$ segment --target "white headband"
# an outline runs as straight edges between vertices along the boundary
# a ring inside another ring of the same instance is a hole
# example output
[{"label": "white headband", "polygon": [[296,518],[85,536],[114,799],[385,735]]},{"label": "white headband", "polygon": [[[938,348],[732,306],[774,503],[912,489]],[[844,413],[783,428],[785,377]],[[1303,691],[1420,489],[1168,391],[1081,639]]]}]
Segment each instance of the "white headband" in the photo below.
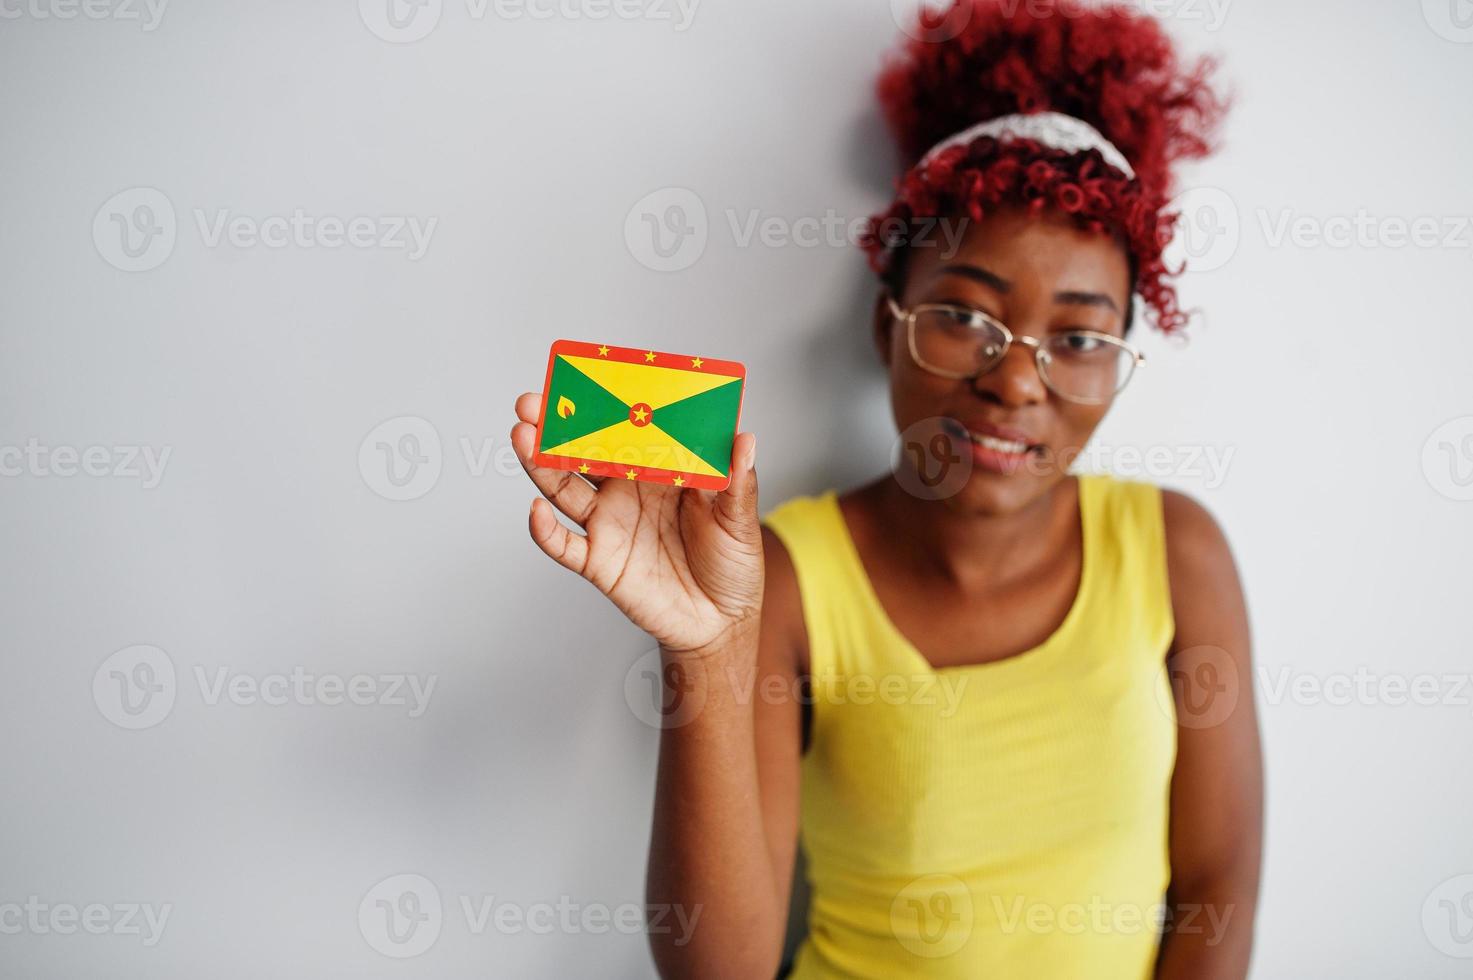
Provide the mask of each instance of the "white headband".
[{"label": "white headband", "polygon": [[[983,136],[1031,139],[1046,146],[1072,153],[1093,149],[1097,150],[1105,161],[1133,180],[1136,174],[1121,151],[1093,126],[1079,118],[1056,112],[1010,114],[979,123],[943,140],[927,152],[916,167],[924,167],[944,150],[957,145],[965,145]],[[1132,308],[1142,306],[1143,300],[1137,291],[1132,297]],[[892,249],[894,243],[888,243],[885,248]]]},{"label": "white headband", "polygon": [[1010,114],[979,123],[938,143],[921,160],[919,166],[925,166],[944,150],[957,145],[965,145],[982,136],[1030,139],[1049,147],[1073,153],[1091,149],[1097,150],[1105,161],[1132,179],[1136,174],[1120,150],[1095,128],[1081,119],[1057,112],[1040,112],[1027,114]]}]

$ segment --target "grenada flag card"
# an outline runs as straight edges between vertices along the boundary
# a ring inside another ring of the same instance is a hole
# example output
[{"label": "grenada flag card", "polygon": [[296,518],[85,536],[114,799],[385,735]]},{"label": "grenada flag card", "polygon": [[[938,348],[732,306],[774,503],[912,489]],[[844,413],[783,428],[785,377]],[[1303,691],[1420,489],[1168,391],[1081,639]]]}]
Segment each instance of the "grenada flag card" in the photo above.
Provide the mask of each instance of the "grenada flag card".
[{"label": "grenada flag card", "polygon": [[732,446],[738,429],[746,372],[739,362],[558,339],[551,347],[538,424],[535,463],[540,466],[598,476],[721,491],[729,485]]}]

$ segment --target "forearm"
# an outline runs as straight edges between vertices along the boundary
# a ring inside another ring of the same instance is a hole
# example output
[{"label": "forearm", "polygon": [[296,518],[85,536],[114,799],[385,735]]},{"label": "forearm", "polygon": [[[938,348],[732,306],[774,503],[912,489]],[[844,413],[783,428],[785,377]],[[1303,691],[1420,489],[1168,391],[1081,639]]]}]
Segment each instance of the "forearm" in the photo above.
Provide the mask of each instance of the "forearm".
[{"label": "forearm", "polygon": [[1247,976],[1252,947],[1256,906],[1256,884],[1243,879],[1225,879],[1173,890],[1168,899],[1169,915],[1155,974],[1157,980],[1243,980]]},{"label": "forearm", "polygon": [[685,654],[680,666],[681,700],[674,711],[692,711],[688,719],[677,714],[661,736],[646,898],[652,907],[679,907],[684,917],[667,916],[667,921],[689,921],[693,928],[650,933],[651,946],[662,977],[771,978],[779,965],[784,932],[787,893],[772,862],[764,829],[752,711],[756,666],[756,630],[724,642],[695,661]]}]

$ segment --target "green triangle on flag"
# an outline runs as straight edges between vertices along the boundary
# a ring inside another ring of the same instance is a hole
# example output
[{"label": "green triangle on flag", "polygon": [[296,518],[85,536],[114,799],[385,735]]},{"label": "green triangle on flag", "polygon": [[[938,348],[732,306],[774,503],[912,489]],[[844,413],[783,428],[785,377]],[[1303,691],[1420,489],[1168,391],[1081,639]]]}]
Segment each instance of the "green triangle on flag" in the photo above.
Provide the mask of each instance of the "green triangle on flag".
[{"label": "green triangle on flag", "polygon": [[731,455],[742,394],[742,379],[736,378],[729,383],[655,409],[651,421],[694,454],[709,464],[724,476],[729,475]]},{"label": "green triangle on flag", "polygon": [[571,364],[562,356],[557,356],[554,362],[539,450],[547,450],[628,419],[630,408]]}]

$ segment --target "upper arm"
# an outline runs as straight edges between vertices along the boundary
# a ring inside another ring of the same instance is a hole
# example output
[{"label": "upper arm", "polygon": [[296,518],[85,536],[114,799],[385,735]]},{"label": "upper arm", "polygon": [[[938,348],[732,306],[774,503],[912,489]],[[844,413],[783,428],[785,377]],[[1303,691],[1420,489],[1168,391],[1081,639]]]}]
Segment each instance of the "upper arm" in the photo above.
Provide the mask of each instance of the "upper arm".
[{"label": "upper arm", "polygon": [[1176,631],[1168,657],[1178,719],[1178,752],[1171,792],[1170,850],[1174,890],[1230,891],[1233,901],[1252,902],[1257,890],[1262,834],[1262,762],[1254,698],[1249,626],[1241,584],[1228,543],[1217,523],[1201,505],[1181,494],[1163,490],[1167,558]]},{"label": "upper arm", "polygon": [[806,658],[806,635],[796,573],[787,551],[775,533],[763,526],[765,579],[756,676],[752,702],[759,785],[765,836],[781,899],[785,902],[790,891],[799,829],[800,767],[802,751],[802,683]]}]

